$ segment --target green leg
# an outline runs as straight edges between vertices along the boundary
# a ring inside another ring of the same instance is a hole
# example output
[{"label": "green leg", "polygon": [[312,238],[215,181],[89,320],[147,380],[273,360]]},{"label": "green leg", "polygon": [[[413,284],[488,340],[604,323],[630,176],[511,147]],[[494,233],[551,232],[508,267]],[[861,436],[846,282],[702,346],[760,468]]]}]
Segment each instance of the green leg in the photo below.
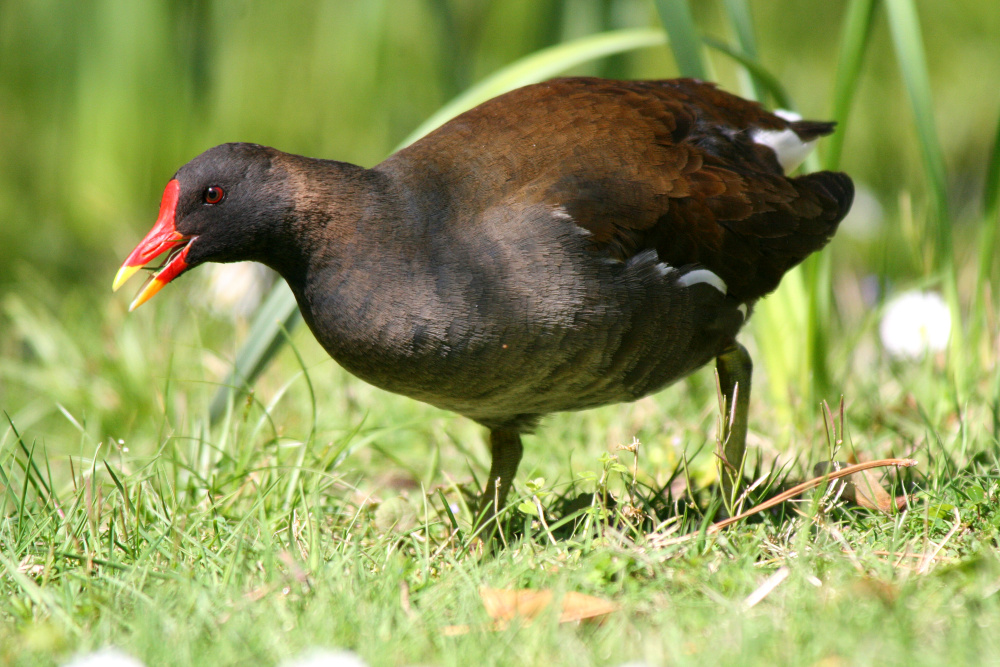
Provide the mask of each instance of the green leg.
[{"label": "green leg", "polygon": [[490,472],[477,514],[481,518],[481,522],[487,521],[497,514],[504,506],[506,498],[511,486],[522,456],[523,448],[519,432],[513,429],[503,428],[497,428],[490,431],[490,440],[492,459]]},{"label": "green leg", "polygon": [[719,447],[722,487],[727,504],[732,502],[740,490],[745,452],[752,371],[752,360],[744,347],[735,341],[732,346],[717,357],[717,370],[720,387],[724,400],[723,426]]}]

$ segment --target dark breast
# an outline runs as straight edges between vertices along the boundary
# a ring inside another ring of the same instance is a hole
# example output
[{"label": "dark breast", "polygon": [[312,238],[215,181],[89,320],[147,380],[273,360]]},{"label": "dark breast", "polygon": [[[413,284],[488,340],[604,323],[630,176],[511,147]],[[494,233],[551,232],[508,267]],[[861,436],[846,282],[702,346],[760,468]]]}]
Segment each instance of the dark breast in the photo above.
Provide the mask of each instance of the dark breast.
[{"label": "dark breast", "polygon": [[718,354],[734,337],[744,320],[737,301],[702,283],[688,288],[676,282],[682,273],[666,269],[651,250],[623,262],[611,261],[588,252],[586,236],[566,233],[565,222],[541,209],[520,211],[506,218],[515,208],[487,212],[478,228],[481,234],[457,234],[425,255],[402,259],[372,254],[371,260],[309,280],[311,293],[298,297],[312,304],[306,319],[319,341],[343,367],[369,383],[464,415],[486,425],[528,427],[542,414],[633,400],[653,392],[690,373]]}]

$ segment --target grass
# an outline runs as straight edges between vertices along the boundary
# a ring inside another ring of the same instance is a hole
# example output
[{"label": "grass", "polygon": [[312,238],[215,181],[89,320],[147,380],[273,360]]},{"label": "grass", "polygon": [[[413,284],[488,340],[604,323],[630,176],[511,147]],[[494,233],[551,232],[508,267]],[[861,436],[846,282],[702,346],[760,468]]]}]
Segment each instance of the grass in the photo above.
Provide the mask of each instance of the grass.
[{"label": "grass", "polygon": [[[1000,559],[1000,384],[995,243],[1000,145],[995,99],[986,116],[987,168],[948,170],[968,157],[944,141],[975,104],[952,109],[948,129],[936,122],[946,100],[933,69],[970,49],[931,48],[940,19],[925,40],[912,1],[848,1],[839,31],[816,32],[814,13],[726,0],[714,14],[708,3],[567,2],[499,3],[489,12],[458,1],[325,9],[302,0],[295,11],[226,13],[223,1],[184,11],[133,55],[135,38],[74,39],[76,25],[114,25],[115,3],[95,2],[50,23],[39,5],[19,5],[2,26],[4,116],[14,128],[0,139],[11,158],[0,182],[5,219],[32,221],[1,228],[0,389],[0,665],[59,665],[78,652],[114,644],[151,665],[278,664],[315,645],[354,649],[371,665],[441,664],[707,665],[994,664],[1000,660]],[[148,208],[168,170],[210,143],[242,137],[371,164],[442,104],[518,57],[517,76],[663,39],[642,21],[669,16],[673,54],[652,48],[585,66],[606,74],[652,76],[699,67],[744,94],[807,102],[814,116],[828,103],[841,126],[819,163],[868,178],[895,202],[873,241],[839,235],[829,250],[762,304],[743,338],[757,362],[750,439],[754,478],[765,477],[749,504],[811,474],[818,461],[906,456],[920,464],[885,479],[893,494],[910,496],[906,511],[887,516],[818,491],[710,536],[704,533],[719,505],[713,450],[718,418],[711,371],[634,404],[553,416],[529,439],[502,535],[505,548],[486,553],[471,536],[469,503],[488,467],[481,429],[466,420],[364,385],[339,369],[305,332],[233,322],[201,302],[198,277],[184,278],[132,317],[104,291],[114,271],[103,220]],[[955,320],[951,349],[915,362],[888,357],[876,332],[886,298],[910,285],[944,291]],[[600,622],[560,624],[555,612],[495,630],[479,595],[482,587],[587,593],[619,606]],[[279,351],[243,397],[218,392],[248,340]],[[33,150],[34,141],[71,146],[64,185],[50,195],[56,151]],[[819,405],[846,401],[841,440],[830,438]],[[34,26],[51,25],[65,51],[30,48]],[[968,84],[967,71],[987,80],[993,56],[974,67],[949,68],[948,85]],[[154,27],[163,8],[152,2],[131,10],[130,20]],[[143,110],[176,106],[149,133]],[[954,180],[984,182],[956,205]],[[880,111],[906,102],[911,116],[890,121]],[[178,63],[153,77],[149,62]],[[757,39],[754,18],[776,29]],[[461,37],[448,43],[432,37],[444,29]],[[337,124],[314,111],[337,107]],[[235,29],[212,32],[223,14]],[[640,442],[636,456],[618,446]]]},{"label": "grass", "polygon": [[[909,510],[891,517],[815,495],[712,537],[699,534],[713,505],[714,398],[708,373],[637,404],[551,417],[530,440],[512,505],[538,497],[547,519],[512,510],[504,535],[508,548],[486,555],[469,538],[467,495],[486,472],[480,430],[465,420],[371,388],[343,374],[303,331],[262,378],[252,399],[233,406],[213,429],[206,408],[222,366],[204,339],[233,340],[231,326],[186,306],[184,292],[199,288],[192,279],[177,285],[144,316],[123,317],[123,303],[93,302],[91,325],[78,332],[77,346],[110,350],[103,369],[109,395],[146,407],[124,426],[113,411],[93,403],[35,418],[24,409],[0,430],[0,471],[5,510],[0,529],[0,662],[17,665],[57,664],[74,652],[115,644],[150,664],[275,664],[315,645],[351,648],[373,665],[460,664],[616,664],[632,659],[657,664],[985,664],[1000,658],[1000,561],[996,559],[1000,385],[995,364],[979,369],[975,399],[957,406],[939,360],[907,365],[884,358],[845,384],[847,444],[834,457],[908,455],[921,461],[916,471],[892,477],[893,493],[912,493]],[[478,587],[582,592],[613,601],[621,608],[600,622],[560,625],[553,614],[494,632],[479,597]],[[795,449],[779,449],[781,423],[754,401],[752,442],[765,470],[781,468],[775,477],[806,478],[814,462],[831,458],[822,422],[790,433]],[[141,371],[153,379],[140,387],[130,383],[128,345],[110,346],[108,340],[134,336],[158,341]],[[565,522],[567,501],[605,487],[618,504],[578,515],[579,523]],[[664,500],[651,490],[669,486],[678,469],[692,480],[692,492]],[[745,601],[784,567],[789,576],[751,608]],[[628,504],[656,514],[665,525],[637,521]],[[615,446],[639,438],[638,464]],[[469,635],[445,636],[451,625],[472,625]],[[44,357],[33,356],[29,366],[46,376]],[[55,308],[40,295],[27,309]],[[59,312],[49,312],[46,326],[58,330]],[[62,361],[62,373],[85,372]]]}]

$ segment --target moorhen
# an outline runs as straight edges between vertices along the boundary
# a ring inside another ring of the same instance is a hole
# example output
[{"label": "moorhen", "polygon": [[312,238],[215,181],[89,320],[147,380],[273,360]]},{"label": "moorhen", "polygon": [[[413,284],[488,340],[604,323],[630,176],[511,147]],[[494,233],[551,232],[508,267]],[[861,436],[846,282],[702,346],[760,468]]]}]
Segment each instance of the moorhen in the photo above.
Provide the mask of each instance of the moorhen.
[{"label": "moorhen", "polygon": [[568,77],[517,89],[479,105],[370,169],[335,161],[308,158],[245,142],[214,147],[180,168],[165,188],[155,226],[125,261],[114,281],[115,288],[162,252],[171,253],[137,294],[132,310],[182,273],[204,262],[260,261],[277,271],[290,285],[306,322],[322,346],[347,370],[371,384],[469,417],[490,429],[492,463],[480,511],[492,515],[503,505],[522,454],[521,438],[546,414],[635,400],[666,387],[715,358],[727,406],[727,438],[721,447],[724,487],[731,490],[738,480],[744,454],[751,372],[750,356],[735,338],[757,300],[776,288],[785,273],[828,242],[852,203],[853,182],[843,173],[818,172],[792,178],[787,175],[835,124],[788,119],[698,80],[624,81]]}]

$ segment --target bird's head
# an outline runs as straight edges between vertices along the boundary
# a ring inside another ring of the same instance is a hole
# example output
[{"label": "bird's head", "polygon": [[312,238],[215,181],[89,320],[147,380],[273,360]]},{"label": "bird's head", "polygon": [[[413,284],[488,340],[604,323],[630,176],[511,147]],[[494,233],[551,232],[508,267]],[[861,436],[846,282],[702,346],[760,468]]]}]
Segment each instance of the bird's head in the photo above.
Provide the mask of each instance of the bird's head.
[{"label": "bird's head", "polygon": [[166,260],[153,271],[129,307],[133,310],[156,294],[162,287],[187,270],[207,261],[223,262],[257,259],[275,224],[289,207],[288,200],[278,185],[282,177],[273,160],[278,151],[254,144],[230,143],[210,149],[182,167],[167,184],[161,201],[158,218],[153,228],[125,260],[114,280],[113,289],[117,290],[130,277],[157,257],[169,251]]}]

